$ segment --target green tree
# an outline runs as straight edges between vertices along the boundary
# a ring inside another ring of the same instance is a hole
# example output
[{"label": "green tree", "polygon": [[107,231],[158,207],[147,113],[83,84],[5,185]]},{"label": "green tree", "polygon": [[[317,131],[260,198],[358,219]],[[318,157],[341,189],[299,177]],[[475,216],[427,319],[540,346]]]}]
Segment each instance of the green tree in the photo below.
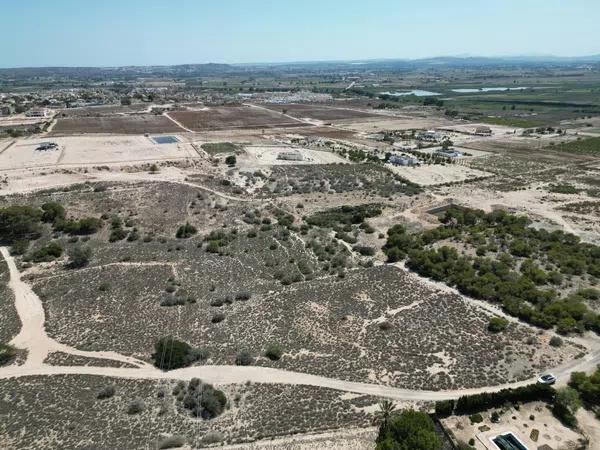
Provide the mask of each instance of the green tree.
[{"label": "green tree", "polygon": [[380,433],[377,444],[377,450],[437,450],[441,449],[441,442],[436,432],[434,423],[430,417],[424,413],[411,410],[405,410],[391,418],[387,430],[380,430]]},{"label": "green tree", "polygon": [[92,255],[92,251],[90,247],[83,247],[79,245],[76,245],[68,251],[69,261],[69,267],[74,268],[81,268],[87,265]]},{"label": "green tree", "polygon": [[234,155],[230,155],[225,158],[225,163],[230,166],[235,166],[237,162],[236,156]]},{"label": "green tree", "polygon": [[389,423],[394,414],[396,409],[396,405],[390,400],[385,399],[379,403],[379,410],[375,412],[373,420],[373,424],[380,427],[380,430],[384,430],[384,434],[386,433],[389,427]]},{"label": "green tree", "polygon": [[17,240],[33,240],[39,238],[41,234],[41,226],[40,222],[42,217],[42,212],[40,209],[27,206],[14,205],[4,208],[0,208],[0,242],[11,244]]}]

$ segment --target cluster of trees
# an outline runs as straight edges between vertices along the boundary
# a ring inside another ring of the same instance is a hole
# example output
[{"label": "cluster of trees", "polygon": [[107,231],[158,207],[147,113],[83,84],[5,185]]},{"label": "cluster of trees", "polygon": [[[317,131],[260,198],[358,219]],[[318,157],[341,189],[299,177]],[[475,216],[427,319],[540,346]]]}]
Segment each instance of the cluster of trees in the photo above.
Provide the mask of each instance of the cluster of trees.
[{"label": "cluster of trees", "polygon": [[227,398],[224,392],[213,387],[212,385],[204,383],[199,378],[192,378],[189,383],[180,381],[173,390],[173,394],[178,402],[180,402],[185,409],[189,410],[192,416],[207,419],[212,419],[218,417],[224,410],[227,404]]},{"label": "cluster of trees", "polygon": [[[592,277],[600,277],[600,247],[580,242],[576,236],[558,231],[552,232],[530,228],[528,219],[499,211],[487,214],[483,211],[454,207],[449,209],[441,219],[443,226],[417,234],[409,234],[403,226],[397,225],[389,229],[384,251],[391,262],[407,259],[407,267],[424,276],[456,286],[458,290],[467,295],[501,304],[506,312],[532,324],[545,328],[557,327],[557,331],[564,334],[590,329],[600,333],[600,316],[586,306],[586,301],[600,296],[600,292],[594,289],[583,290],[561,299],[555,289],[561,286],[567,277],[588,275]],[[461,254],[453,247],[430,248],[431,243],[451,239],[477,246],[477,256]],[[484,256],[489,252],[497,253],[493,258]],[[542,269],[536,261],[540,261],[547,270]]]},{"label": "cluster of trees", "polygon": [[569,386],[574,389],[580,394],[581,398],[588,406],[595,407],[600,407],[600,365],[593,374],[588,376],[583,372],[573,372],[569,382]]},{"label": "cluster of trees", "polygon": [[208,357],[208,352],[203,349],[194,348],[186,342],[177,339],[172,336],[167,336],[159,339],[155,344],[155,350],[152,356],[155,366],[160,369],[166,371],[172,370],[188,366],[197,361],[206,360]]},{"label": "cluster of trees", "polygon": [[377,422],[379,422],[379,431],[376,450],[438,450],[442,448],[442,443],[436,431],[435,424],[429,415],[425,413],[412,410],[395,411],[395,405],[389,401],[383,401],[380,405],[380,410],[376,417]]},{"label": "cluster of trees", "polygon": [[[39,239],[44,233],[44,224],[51,224],[53,231],[65,233],[72,235],[85,235],[94,234],[102,228],[103,224],[102,220],[94,217],[86,217],[78,220],[68,219],[65,208],[57,202],[47,202],[38,207],[23,205],[14,205],[4,208],[0,208],[0,242],[11,246],[12,254],[23,255],[27,252],[30,242]],[[57,241],[50,241],[27,256],[26,259],[36,262],[50,261],[63,255],[63,247]],[[71,267],[81,267],[86,264],[91,255],[91,249],[78,247],[71,254]]]},{"label": "cluster of trees", "polygon": [[375,204],[365,204],[367,205],[350,206],[346,205],[339,207],[316,213],[308,217],[306,221],[309,225],[326,228],[335,228],[340,225],[357,225],[361,224],[368,218],[376,217],[382,214],[382,210],[381,205]]}]

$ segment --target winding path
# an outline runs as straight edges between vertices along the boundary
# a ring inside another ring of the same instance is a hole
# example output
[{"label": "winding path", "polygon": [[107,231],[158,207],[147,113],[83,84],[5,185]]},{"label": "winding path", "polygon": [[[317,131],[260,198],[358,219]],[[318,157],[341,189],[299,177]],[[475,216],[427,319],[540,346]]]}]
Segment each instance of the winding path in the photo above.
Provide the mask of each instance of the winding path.
[{"label": "winding path", "polygon": [[[78,350],[57,342],[48,336],[44,328],[45,314],[41,300],[22,279],[13,258],[6,247],[1,247],[0,252],[8,264],[10,275],[9,286],[14,293],[16,309],[22,324],[21,331],[11,342],[14,346],[28,351],[26,362],[21,365],[13,365],[0,368],[0,379],[17,378],[31,376],[70,375],[89,375],[132,379],[173,380],[187,379],[197,377],[214,384],[242,384],[249,381],[257,383],[272,383],[315,386],[360,394],[384,397],[402,401],[433,401],[457,398],[462,395],[498,391],[505,388],[522,386],[532,383],[532,379],[510,384],[482,388],[439,391],[411,390],[366,383],[348,381],[320,376],[265,367],[251,366],[226,366],[210,365],[190,367],[166,372],[161,371],[143,361],[113,352],[90,352]],[[57,351],[78,356],[105,359],[134,365],[136,368],[126,368],[83,366],[53,366],[44,362],[49,353]],[[595,350],[584,358],[571,361],[552,371],[565,383],[570,372],[593,370],[600,362],[600,351]]]}]

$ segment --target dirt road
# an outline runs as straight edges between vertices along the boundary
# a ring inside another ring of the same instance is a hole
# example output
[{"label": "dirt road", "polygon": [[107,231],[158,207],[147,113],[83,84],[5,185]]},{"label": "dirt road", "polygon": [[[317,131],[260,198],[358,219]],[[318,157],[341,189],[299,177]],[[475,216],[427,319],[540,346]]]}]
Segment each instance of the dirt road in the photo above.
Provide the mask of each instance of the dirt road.
[{"label": "dirt road", "polygon": [[[135,379],[177,380],[197,377],[214,384],[241,384],[249,381],[257,383],[275,383],[316,386],[360,394],[370,395],[408,401],[432,401],[456,398],[462,395],[498,391],[505,388],[523,386],[536,381],[529,380],[498,386],[471,389],[440,391],[428,391],[401,389],[387,386],[341,380],[308,374],[264,367],[242,366],[200,366],[185,368],[168,372],[163,372],[142,361],[112,352],[87,352],[78,350],[57,342],[47,335],[44,327],[45,317],[41,300],[26,283],[22,281],[14,260],[7,247],[1,247],[0,252],[7,262],[10,273],[9,286],[14,293],[16,309],[22,324],[21,332],[10,342],[17,347],[29,351],[24,365],[13,365],[0,368],[0,379],[14,378],[38,375],[91,375]],[[44,362],[48,353],[58,351],[74,355],[95,358],[107,359],[135,365],[136,368],[94,367],[92,366],[52,366]],[[597,349],[586,357],[572,361],[552,371],[565,383],[571,371],[584,371],[593,370],[600,361],[600,353]]]}]

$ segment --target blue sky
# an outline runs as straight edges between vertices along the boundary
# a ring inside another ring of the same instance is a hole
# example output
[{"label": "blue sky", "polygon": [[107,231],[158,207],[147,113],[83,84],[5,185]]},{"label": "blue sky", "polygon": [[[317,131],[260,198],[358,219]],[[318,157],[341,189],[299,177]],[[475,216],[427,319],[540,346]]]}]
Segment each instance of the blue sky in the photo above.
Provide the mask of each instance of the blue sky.
[{"label": "blue sky", "polygon": [[484,56],[544,54],[563,55],[587,55],[600,53],[600,0],[243,0],[3,0],[0,10],[2,37],[0,41],[0,67],[47,66],[94,66],[139,65],[220,62],[230,63],[389,58],[414,58],[445,55],[480,55]]}]

